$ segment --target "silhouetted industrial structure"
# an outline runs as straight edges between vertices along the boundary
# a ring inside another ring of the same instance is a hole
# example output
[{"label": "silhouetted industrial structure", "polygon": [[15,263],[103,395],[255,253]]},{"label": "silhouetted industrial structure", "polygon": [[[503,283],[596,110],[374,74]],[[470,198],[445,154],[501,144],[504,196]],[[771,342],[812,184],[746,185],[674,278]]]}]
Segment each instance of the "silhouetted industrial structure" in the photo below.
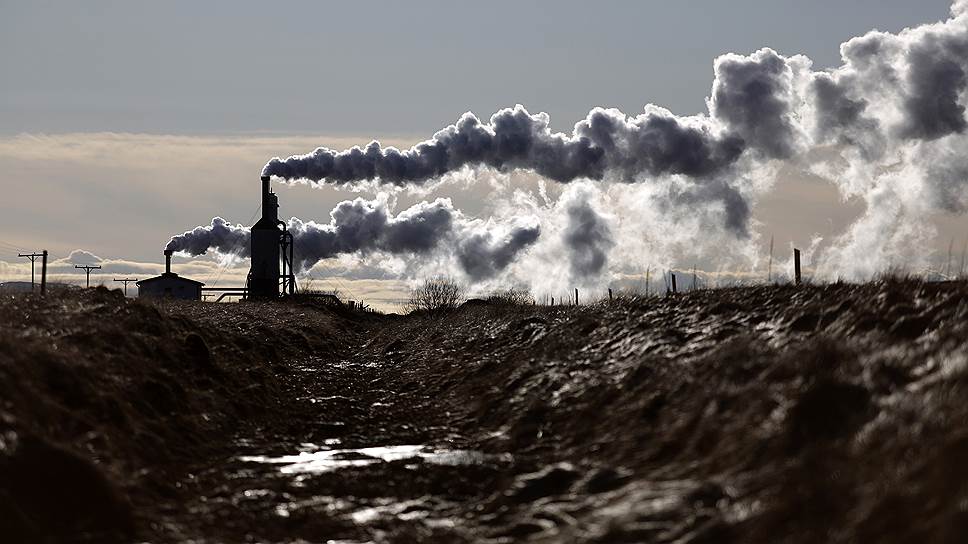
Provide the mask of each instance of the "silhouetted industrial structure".
[{"label": "silhouetted industrial structure", "polygon": [[136,282],[139,297],[165,297],[192,300],[201,300],[202,287],[204,283],[187,278],[181,277],[171,271],[171,264],[172,250],[165,250],[166,266],[165,272],[161,275]]},{"label": "silhouetted industrial structure", "polygon": [[278,219],[278,198],[270,189],[270,177],[262,176],[262,217],[251,229],[251,246],[250,250],[251,266],[246,285],[248,298],[270,299],[295,294],[295,278],[293,268],[293,238],[285,222]]}]

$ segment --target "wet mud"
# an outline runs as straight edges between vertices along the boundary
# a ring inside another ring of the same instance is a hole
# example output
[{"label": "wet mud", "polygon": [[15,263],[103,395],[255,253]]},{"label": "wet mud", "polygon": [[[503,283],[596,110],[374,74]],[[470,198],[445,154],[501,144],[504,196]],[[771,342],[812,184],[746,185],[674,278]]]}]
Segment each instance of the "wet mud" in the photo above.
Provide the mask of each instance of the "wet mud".
[{"label": "wet mud", "polygon": [[302,303],[223,305],[131,302],[101,289],[69,294],[55,300],[9,296],[0,303],[0,530],[15,541],[379,542],[962,542],[968,524],[968,284],[886,281],[873,284],[719,289],[665,298],[628,297],[581,307],[473,305],[446,315],[374,316]]}]

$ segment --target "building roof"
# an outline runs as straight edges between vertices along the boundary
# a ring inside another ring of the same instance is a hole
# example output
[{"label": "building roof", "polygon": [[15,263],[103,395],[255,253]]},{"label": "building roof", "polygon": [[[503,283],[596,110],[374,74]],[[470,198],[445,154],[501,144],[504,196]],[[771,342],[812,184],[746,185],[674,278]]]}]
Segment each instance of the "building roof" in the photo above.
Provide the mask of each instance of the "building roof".
[{"label": "building roof", "polygon": [[187,278],[181,277],[174,273],[163,273],[163,274],[136,282],[136,285],[140,286],[143,284],[158,281],[165,279],[188,283],[194,284],[200,286],[206,285],[202,282],[201,282]]}]

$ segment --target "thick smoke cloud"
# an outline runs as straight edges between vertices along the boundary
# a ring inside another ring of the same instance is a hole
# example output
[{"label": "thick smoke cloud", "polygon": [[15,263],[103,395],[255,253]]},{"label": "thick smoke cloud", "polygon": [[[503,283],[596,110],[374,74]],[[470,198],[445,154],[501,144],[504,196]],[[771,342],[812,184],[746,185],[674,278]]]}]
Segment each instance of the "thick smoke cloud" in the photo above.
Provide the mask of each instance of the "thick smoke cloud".
[{"label": "thick smoke cloud", "polygon": [[520,252],[529,247],[537,241],[540,235],[540,226],[531,227],[516,227],[504,239],[494,243],[493,236],[488,233],[473,235],[459,245],[458,252],[458,259],[465,273],[474,281],[481,281],[495,276],[513,262]]},{"label": "thick smoke cloud", "polygon": [[[518,255],[536,242],[540,234],[539,227],[514,227],[507,238],[495,244],[491,242],[493,233],[477,231],[473,222],[453,207],[449,199],[440,198],[432,202],[421,202],[394,216],[383,201],[358,199],[341,202],[330,212],[331,222],[323,224],[291,218],[286,226],[293,235],[296,272],[307,270],[320,261],[344,255],[365,255],[378,252],[394,255],[427,256],[437,251],[455,251],[464,272],[473,280],[484,280],[500,274]],[[250,230],[240,225],[233,225],[216,216],[211,225],[201,226],[171,239],[166,248],[196,256],[210,251],[249,257]]]},{"label": "thick smoke cloud", "polygon": [[743,150],[743,140],[717,130],[706,118],[679,118],[665,110],[650,105],[642,115],[629,117],[615,110],[594,109],[569,135],[550,131],[548,117],[545,113],[532,114],[520,105],[496,112],[486,124],[470,113],[464,114],[457,123],[437,132],[433,138],[402,151],[372,142],[364,148],[356,147],[340,152],[320,147],[310,154],[270,160],[262,174],[291,180],[306,179],[311,181],[341,184],[377,179],[384,183],[397,185],[420,184],[467,166],[485,166],[501,170],[528,169],[554,181],[567,182],[580,178],[601,179],[612,169],[629,181],[641,174],[653,175],[678,174],[701,176],[721,171],[734,162]]},{"label": "thick smoke cloud", "polygon": [[936,150],[931,155],[924,157],[927,159],[925,171],[925,175],[932,180],[931,205],[937,208],[950,213],[961,214],[968,212],[968,149],[965,145],[968,140],[962,139],[957,146],[952,146]]},{"label": "thick smoke cloud", "polygon": [[678,190],[674,189],[665,194],[663,198],[655,200],[655,204],[665,209],[671,215],[680,210],[697,210],[710,211],[712,207],[706,203],[716,202],[721,209],[719,214],[726,231],[745,238],[748,234],[748,227],[751,216],[751,209],[747,201],[735,188],[725,181],[717,181],[695,186],[691,186]]},{"label": "thick smoke cloud", "polygon": [[896,34],[874,31],[846,42],[840,47],[844,64],[827,72],[807,74],[810,92],[805,98],[804,118],[815,125],[811,145],[838,144],[836,158],[812,165],[813,170],[837,184],[845,196],[862,198],[868,209],[849,229],[816,257],[819,276],[844,276],[862,280],[878,269],[908,265],[912,271],[929,265],[923,249],[912,253],[912,248],[928,247],[934,232],[925,223],[929,215],[939,213],[966,213],[968,182],[962,159],[968,149],[965,111],[968,83],[968,3],[959,0],[952,7],[953,18],[943,22],[909,28]]},{"label": "thick smoke cloud", "polygon": [[214,217],[210,225],[196,227],[180,235],[172,237],[166,246],[166,250],[181,252],[195,256],[204,254],[210,249],[226,255],[233,254],[245,257],[249,257],[250,243],[250,232],[248,228],[241,225],[233,225],[220,217]]},{"label": "thick smoke cloud", "polygon": [[[289,181],[307,180],[314,184],[351,185],[372,181],[391,187],[423,186],[460,169],[527,170],[559,183],[572,183],[564,193],[593,180],[600,194],[636,194],[647,200],[637,203],[563,199],[561,206],[546,204],[540,227],[506,227],[483,233],[448,205],[425,203],[393,217],[382,204],[357,201],[340,204],[329,224],[290,222],[311,249],[307,263],[334,255],[377,252],[426,256],[449,251],[470,278],[481,282],[523,259],[542,260],[518,268],[534,271],[568,263],[568,279],[604,278],[631,260],[628,254],[616,260],[615,248],[627,248],[648,233],[631,231],[630,224],[662,231],[647,264],[672,267],[683,248],[704,247],[702,240],[736,245],[722,252],[747,255],[752,268],[758,261],[751,251],[751,211],[758,197],[771,189],[778,167],[788,165],[821,175],[836,185],[843,196],[862,200],[868,208],[846,233],[814,251],[817,276],[857,278],[900,262],[919,262],[910,252],[925,246],[924,218],[936,212],[965,213],[968,209],[968,19],[968,0],[955,1],[950,19],[893,33],[874,31],[841,44],[841,65],[816,71],[807,57],[782,55],[767,47],[747,55],[726,54],[715,60],[706,112],[685,117],[651,104],[634,116],[612,109],[594,108],[567,133],[552,132],[547,114],[533,114],[520,106],[501,110],[484,120],[468,112],[429,139],[402,151],[375,143],[342,151],[320,148],[308,154],[270,160],[262,173]],[[232,247],[232,226],[212,224],[199,234],[213,237],[212,248]],[[614,210],[635,204],[640,217],[623,217]],[[180,243],[195,248],[205,243],[187,239]]]},{"label": "thick smoke cloud", "polygon": [[[737,160],[744,150],[744,142],[736,136],[716,133],[709,121],[698,118],[679,118],[668,111],[652,105],[646,107],[645,113],[630,119],[617,110],[597,108],[591,111],[587,118],[576,125],[575,133],[579,138],[588,140],[605,153],[605,168],[618,174],[620,180],[635,181],[642,175],[654,176],[679,174],[692,177],[702,177],[722,172]],[[584,176],[595,179],[600,177]]]},{"label": "thick smoke cloud", "polygon": [[829,74],[821,73],[812,81],[812,90],[815,101],[817,114],[814,138],[819,142],[846,145],[862,145],[865,135],[878,130],[877,121],[864,116],[868,105],[866,100],[849,96],[846,87],[840,84]]},{"label": "thick smoke cloud", "polygon": [[964,117],[965,107],[959,102],[968,81],[965,70],[965,60],[968,56],[968,36],[938,36],[930,35],[909,52],[910,72],[908,76],[910,91],[904,105],[907,115],[906,123],[901,127],[901,134],[906,138],[935,139],[954,133],[963,133],[967,125]]},{"label": "thick smoke cloud", "polygon": [[453,235],[458,212],[453,208],[449,199],[440,199],[415,205],[396,216],[392,216],[383,202],[357,199],[339,203],[331,213],[331,220],[327,225],[292,218],[287,226],[294,236],[295,252],[301,269],[308,269],[317,262],[343,254],[366,254],[378,251],[394,254],[426,254],[435,248],[445,239]]},{"label": "thick smoke cloud", "polygon": [[567,216],[567,225],[563,235],[563,241],[568,251],[570,272],[573,279],[583,280],[600,275],[606,268],[608,260],[608,253],[615,244],[611,231],[606,222],[596,211],[587,198],[578,198],[569,204],[566,210]]},{"label": "thick smoke cloud", "polygon": [[767,157],[780,159],[792,157],[797,150],[800,137],[794,118],[793,70],[788,60],[770,49],[763,49],[749,56],[730,54],[719,57],[715,63],[715,77],[710,104],[711,113],[754,149]]},{"label": "thick smoke cloud", "polygon": [[964,15],[968,15],[968,0],[954,0],[951,10],[952,16],[957,17]]},{"label": "thick smoke cloud", "polygon": [[487,167],[502,171],[524,169],[561,183],[582,179],[600,180],[609,179],[630,183],[640,183],[673,176],[687,178],[694,187],[688,203],[695,208],[720,207],[741,212],[727,214],[723,228],[740,237],[748,235],[748,213],[741,213],[751,207],[743,191],[723,191],[724,179],[733,179],[731,186],[746,183],[737,163],[751,147],[753,156],[769,160],[790,158],[802,147],[803,131],[795,121],[794,75],[806,61],[786,59],[768,48],[748,56],[726,55],[716,61],[712,96],[709,103],[710,115],[678,116],[658,106],[648,105],[641,114],[632,117],[614,109],[595,108],[567,134],[551,132],[546,113],[531,114],[520,105],[497,112],[485,123],[469,112],[428,140],[402,151],[372,142],[364,148],[355,147],[341,152],[321,147],[308,154],[270,160],[262,174],[292,181],[299,180],[340,185],[373,180],[396,186],[420,185],[465,167]]}]

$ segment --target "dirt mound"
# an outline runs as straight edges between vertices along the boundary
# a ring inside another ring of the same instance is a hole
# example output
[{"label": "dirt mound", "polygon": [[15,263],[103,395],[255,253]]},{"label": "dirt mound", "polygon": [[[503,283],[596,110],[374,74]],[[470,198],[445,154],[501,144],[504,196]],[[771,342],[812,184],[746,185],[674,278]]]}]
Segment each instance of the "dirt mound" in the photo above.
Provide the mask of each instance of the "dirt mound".
[{"label": "dirt mound", "polygon": [[[615,469],[626,475],[605,486],[591,485],[585,492],[569,487],[525,504],[498,497],[487,501],[505,523],[547,517],[550,504],[573,521],[531,525],[534,541],[712,541],[772,542],[781,534],[790,542],[850,540],[859,534],[878,542],[941,541],[962,533],[968,518],[959,507],[968,497],[968,486],[926,478],[960,454],[963,440],[957,422],[968,416],[964,400],[968,383],[968,288],[963,284],[884,282],[860,286],[766,287],[704,291],[671,298],[627,299],[581,308],[466,309],[450,322],[402,323],[385,337],[407,337],[416,349],[392,362],[402,378],[416,378],[398,388],[419,387],[460,411],[463,435],[477,437],[485,451],[514,453],[522,471],[568,461],[580,477],[592,483]],[[662,509],[654,510],[655,500],[667,501]]]},{"label": "dirt mound", "polygon": [[135,302],[124,299],[120,292],[100,288],[62,292],[51,296],[5,296],[0,299],[0,435],[0,501],[1,519],[12,520],[7,535],[54,531],[54,539],[103,541],[109,536],[128,540],[136,528],[161,527],[168,516],[179,517],[184,493],[173,484],[185,478],[189,464],[221,453],[252,415],[283,417],[287,399],[280,397],[281,377],[289,369],[286,359],[294,353],[331,347],[328,316],[310,311],[304,326],[327,338],[321,342],[276,323],[262,334],[245,334],[260,309],[254,306],[234,313],[234,320],[225,320],[220,307],[213,305],[184,306]]},{"label": "dirt mound", "polygon": [[[511,542],[956,542],[968,532],[968,478],[962,461],[968,454],[968,285],[960,283],[879,282],[874,284],[720,289],[662,298],[622,298],[582,307],[469,304],[444,316],[381,316],[295,304],[142,304],[99,289],[45,299],[0,298],[0,516],[8,533],[71,540],[49,526],[53,518],[92,541],[135,536],[153,540],[240,541]],[[41,489],[64,490],[61,504],[43,502]],[[69,470],[44,473],[43,465],[57,462]]]}]

